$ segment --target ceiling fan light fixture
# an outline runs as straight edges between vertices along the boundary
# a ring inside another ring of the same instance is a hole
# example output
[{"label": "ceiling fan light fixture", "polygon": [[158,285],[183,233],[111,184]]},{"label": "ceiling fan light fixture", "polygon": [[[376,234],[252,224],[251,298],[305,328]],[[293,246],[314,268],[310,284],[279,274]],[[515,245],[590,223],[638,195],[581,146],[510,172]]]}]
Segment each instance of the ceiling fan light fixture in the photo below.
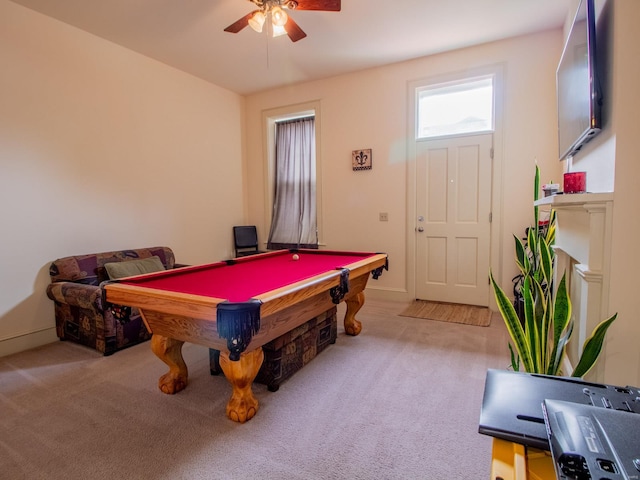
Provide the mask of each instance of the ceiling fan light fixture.
[{"label": "ceiling fan light fixture", "polygon": [[288,16],[284,10],[278,6],[274,6],[271,11],[271,17],[273,25],[276,26],[283,27],[286,23],[288,19]]},{"label": "ceiling fan light fixture", "polygon": [[276,37],[288,34],[287,33],[284,27],[284,26],[273,24],[272,29],[272,37]]},{"label": "ceiling fan light fixture", "polygon": [[224,29],[227,32],[236,34],[249,25],[256,32],[262,32],[266,22],[267,34],[274,36],[287,35],[293,43],[306,37],[306,34],[286,12],[288,10],[336,11],[341,11],[341,0],[248,0],[258,8],[246,14]]},{"label": "ceiling fan light fixture", "polygon": [[262,30],[265,20],[265,16],[263,12],[259,11],[258,11],[249,19],[248,23],[251,28],[255,31],[259,33],[263,31]]}]

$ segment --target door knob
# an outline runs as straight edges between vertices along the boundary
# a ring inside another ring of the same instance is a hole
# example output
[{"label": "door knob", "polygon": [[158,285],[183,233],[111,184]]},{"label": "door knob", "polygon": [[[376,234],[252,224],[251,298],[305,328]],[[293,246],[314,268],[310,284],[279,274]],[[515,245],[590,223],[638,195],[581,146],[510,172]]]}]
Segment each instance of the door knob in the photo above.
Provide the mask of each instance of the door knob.
[{"label": "door knob", "polygon": [[424,228],[422,227],[418,227],[417,230],[419,232],[424,232]]}]

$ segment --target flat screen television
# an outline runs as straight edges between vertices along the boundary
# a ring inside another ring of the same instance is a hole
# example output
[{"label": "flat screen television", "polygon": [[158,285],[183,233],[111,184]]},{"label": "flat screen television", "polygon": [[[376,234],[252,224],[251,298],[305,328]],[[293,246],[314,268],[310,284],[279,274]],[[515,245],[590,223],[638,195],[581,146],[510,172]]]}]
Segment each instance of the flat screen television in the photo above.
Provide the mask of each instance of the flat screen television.
[{"label": "flat screen television", "polygon": [[571,157],[577,152],[601,130],[601,105],[602,101],[596,66],[596,14],[593,0],[580,0],[556,73],[556,82],[558,113],[559,160]]}]

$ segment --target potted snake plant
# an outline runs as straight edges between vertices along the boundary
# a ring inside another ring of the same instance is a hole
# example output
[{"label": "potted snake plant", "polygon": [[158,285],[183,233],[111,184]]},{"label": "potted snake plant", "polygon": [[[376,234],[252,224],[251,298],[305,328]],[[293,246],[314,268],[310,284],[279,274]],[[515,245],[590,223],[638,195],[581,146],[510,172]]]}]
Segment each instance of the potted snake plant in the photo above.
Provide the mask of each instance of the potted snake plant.
[{"label": "potted snake plant", "polygon": [[[538,206],[534,206],[534,226],[528,229],[525,242],[514,235],[515,240],[516,262],[522,279],[519,289],[523,300],[524,312],[522,320],[518,316],[513,304],[491,274],[490,279],[494,292],[497,305],[511,338],[509,346],[511,357],[511,366],[516,372],[522,368],[525,372],[552,375],[567,375],[562,370],[562,361],[573,330],[572,310],[566,282],[566,276],[563,272],[554,295],[555,263],[555,253],[552,247],[555,237],[555,214],[552,210],[548,225],[540,226]],[[601,352],[607,330],[616,319],[617,313],[597,325],[591,335],[584,343],[581,355],[571,375],[575,377],[584,377],[595,364]],[[540,171],[536,165],[534,188],[534,201],[538,199]]]}]

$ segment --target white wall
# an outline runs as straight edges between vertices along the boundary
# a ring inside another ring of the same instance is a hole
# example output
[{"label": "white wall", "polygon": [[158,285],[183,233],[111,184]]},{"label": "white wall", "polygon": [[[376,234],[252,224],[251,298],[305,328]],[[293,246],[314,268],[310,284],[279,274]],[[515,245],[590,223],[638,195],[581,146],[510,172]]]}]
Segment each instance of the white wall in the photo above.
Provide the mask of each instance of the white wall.
[{"label": "white wall", "polygon": [[636,257],[640,235],[640,218],[638,212],[640,201],[640,189],[637,184],[640,178],[639,129],[640,96],[637,89],[640,84],[640,33],[637,28],[640,23],[640,2],[622,2],[609,0],[607,6],[611,9],[613,44],[615,48],[611,67],[613,80],[609,92],[612,103],[611,130],[609,136],[615,140],[615,161],[595,161],[587,151],[583,161],[592,161],[587,170],[587,176],[609,175],[615,164],[614,204],[610,295],[609,308],[611,313],[618,312],[618,318],[608,333],[605,362],[605,379],[608,383],[640,385],[640,350],[637,343],[640,338],[640,320],[636,276],[638,263]]},{"label": "white wall", "polygon": [[607,316],[618,313],[618,318],[607,333],[604,356],[599,360],[604,382],[619,385],[640,385],[640,351],[637,344],[640,337],[640,323],[638,319],[637,288],[635,281],[636,262],[634,256],[640,234],[640,219],[637,212],[640,201],[640,190],[637,184],[640,177],[640,162],[638,158],[638,139],[640,100],[637,89],[640,82],[640,33],[637,27],[640,21],[640,2],[629,1],[595,0],[598,15],[596,36],[599,71],[603,89],[603,130],[569,162],[563,162],[563,169],[587,172],[587,190],[591,192],[614,192],[611,265]]},{"label": "white wall", "polygon": [[[499,179],[503,188],[494,211],[502,213],[495,216],[498,252],[492,260],[493,269],[508,289],[515,270],[512,232],[521,235],[533,219],[533,181],[535,160],[541,166],[544,180],[559,181],[562,170],[557,154],[555,91],[555,71],[562,47],[562,31],[556,30],[488,44],[332,78],[259,93],[246,98],[246,136],[248,204],[250,222],[260,226],[264,237],[269,230],[264,211],[265,183],[262,112],[274,108],[317,100],[321,106],[321,148],[323,175],[323,213],[322,238],[327,248],[383,251],[389,254],[391,268],[379,280],[369,282],[370,287],[383,290],[399,298],[409,298],[413,279],[408,276],[407,259],[412,257],[407,245],[413,226],[407,224],[407,157],[408,84],[415,80],[470,71],[490,65],[501,64],[505,73],[504,101],[502,143],[496,146]],[[363,148],[373,148],[373,167],[371,171],[353,172],[351,168],[351,151]],[[389,212],[389,222],[378,222],[378,212]]]},{"label": "white wall", "polygon": [[174,248],[178,263],[208,262],[232,256],[231,226],[244,220],[242,165],[242,126],[243,98],[235,94],[8,1],[0,0],[0,239],[0,356],[55,339],[52,302],[45,296],[50,261],[63,256],[129,248],[164,245]]}]

